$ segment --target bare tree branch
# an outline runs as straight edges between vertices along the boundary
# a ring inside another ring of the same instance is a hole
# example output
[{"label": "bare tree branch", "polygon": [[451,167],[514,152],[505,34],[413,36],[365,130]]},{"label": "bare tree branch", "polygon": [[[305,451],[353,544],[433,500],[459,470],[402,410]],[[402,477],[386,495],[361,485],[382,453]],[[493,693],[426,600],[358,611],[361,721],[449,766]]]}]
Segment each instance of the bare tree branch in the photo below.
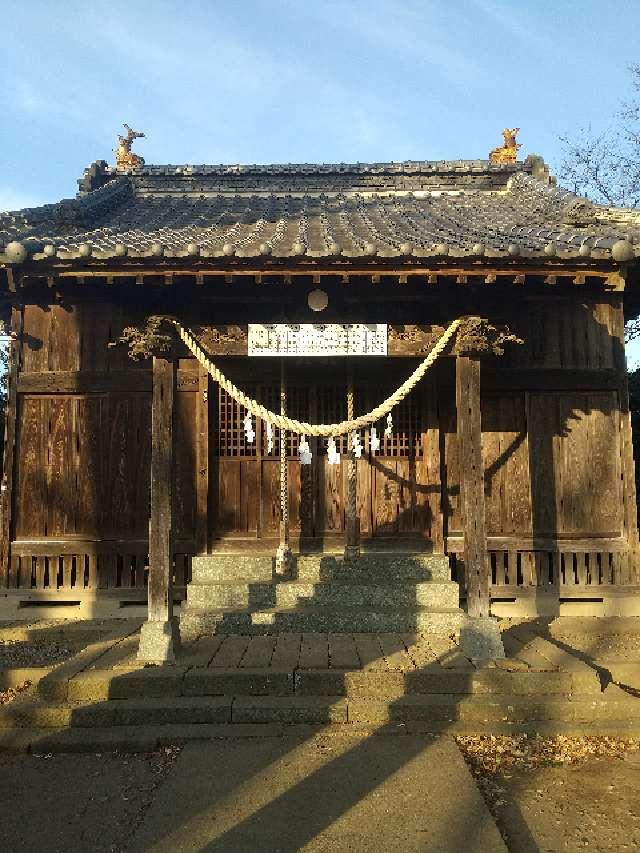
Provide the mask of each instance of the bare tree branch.
[{"label": "bare tree branch", "polygon": [[560,137],[565,149],[559,177],[576,192],[587,196],[599,203],[634,208],[640,207],[640,63],[630,66],[632,92],[630,100],[623,102],[618,110],[612,117],[612,127],[599,135],[594,135],[589,127],[580,129],[576,137]]}]

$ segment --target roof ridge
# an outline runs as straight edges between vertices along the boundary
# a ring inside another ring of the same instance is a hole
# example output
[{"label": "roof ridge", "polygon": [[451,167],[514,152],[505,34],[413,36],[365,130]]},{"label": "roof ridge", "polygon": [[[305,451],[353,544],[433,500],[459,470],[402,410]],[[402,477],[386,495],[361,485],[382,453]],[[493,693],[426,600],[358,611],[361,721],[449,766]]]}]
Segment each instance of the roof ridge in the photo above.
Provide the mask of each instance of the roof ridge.
[{"label": "roof ridge", "polygon": [[409,159],[400,161],[317,163],[289,163],[243,164],[239,163],[219,164],[145,164],[124,173],[136,176],[209,174],[216,175],[251,174],[251,173],[284,175],[305,172],[328,174],[340,173],[373,174],[386,172],[415,174],[424,173],[445,173],[470,171],[500,173],[507,174],[527,166],[525,160],[514,164],[496,164],[484,159],[427,160]]}]

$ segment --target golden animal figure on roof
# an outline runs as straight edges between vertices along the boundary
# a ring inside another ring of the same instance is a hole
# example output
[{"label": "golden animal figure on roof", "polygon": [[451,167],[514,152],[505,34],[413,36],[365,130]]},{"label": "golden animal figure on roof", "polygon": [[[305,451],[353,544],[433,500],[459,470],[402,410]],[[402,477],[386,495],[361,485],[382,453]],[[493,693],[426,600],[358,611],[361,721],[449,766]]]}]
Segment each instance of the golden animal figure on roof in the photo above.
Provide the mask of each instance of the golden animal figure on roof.
[{"label": "golden animal figure on roof", "polygon": [[504,143],[503,145],[494,149],[490,153],[489,158],[491,163],[515,163],[517,159],[517,152],[522,146],[515,141],[520,128],[505,128],[502,132]]},{"label": "golden animal figure on roof", "polygon": [[116,168],[119,170],[124,170],[136,168],[144,165],[144,159],[131,151],[133,140],[146,137],[144,133],[133,130],[126,122],[123,126],[127,131],[127,136],[118,135],[118,145],[114,152],[116,156]]}]

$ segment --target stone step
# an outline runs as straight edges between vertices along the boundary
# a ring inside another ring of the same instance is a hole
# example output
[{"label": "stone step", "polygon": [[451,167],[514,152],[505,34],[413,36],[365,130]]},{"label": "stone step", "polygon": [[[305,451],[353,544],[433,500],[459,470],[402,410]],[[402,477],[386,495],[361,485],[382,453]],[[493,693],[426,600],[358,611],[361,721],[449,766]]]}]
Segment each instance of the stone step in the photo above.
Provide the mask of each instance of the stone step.
[{"label": "stone step", "polygon": [[134,725],[159,725],[167,723],[177,724],[181,723],[196,724],[231,722],[232,697],[223,696],[189,697],[141,697],[117,700],[52,703],[11,703],[0,715],[0,728],[23,727],[48,728]]},{"label": "stone step", "polygon": [[435,665],[430,669],[403,671],[374,671],[298,670],[294,675],[294,690],[297,695],[336,695],[360,698],[394,699],[408,695],[439,694],[492,696],[497,695],[525,696],[529,695],[570,697],[575,691],[575,685],[570,673],[547,672],[527,673],[510,673],[494,669],[485,671],[446,669]]},{"label": "stone step", "polygon": [[[363,583],[399,583],[403,581],[450,581],[451,575],[448,556],[444,555],[379,553],[362,555],[354,560],[345,562],[340,556],[328,555],[300,555],[294,560],[293,576],[299,580],[307,582],[346,580]],[[192,557],[192,580],[198,583],[235,582],[256,582],[269,583],[274,577],[276,560],[270,555],[216,554],[199,555]]]},{"label": "stone step", "polygon": [[390,608],[420,606],[451,610],[459,606],[459,586],[454,582],[408,581],[395,584],[377,584],[351,583],[340,580],[330,583],[324,582],[310,583],[301,581],[272,583],[211,583],[193,582],[188,586],[187,595],[188,606],[201,609],[238,607],[243,608],[291,608],[296,606]]},{"label": "stone step", "polygon": [[[108,699],[162,698],[251,695],[291,696],[334,696],[393,700],[408,695],[438,694],[492,696],[583,697],[587,702],[587,697],[579,692],[573,672],[547,672],[511,673],[499,670],[449,669],[434,664],[430,669],[409,671],[378,669],[362,670],[310,669],[255,669],[203,667],[181,668],[148,668],[126,672],[102,670],[82,672],[66,683],[66,690],[54,691],[42,688],[38,691],[45,700],[93,702]],[[589,699],[600,701],[602,694],[589,694]]]},{"label": "stone step", "polygon": [[[286,733],[306,738],[318,733],[317,724],[282,724],[218,723],[214,724],[178,724],[123,726],[48,728],[38,727],[0,728],[0,753],[50,754],[55,753],[118,752],[147,753],[171,745],[215,739],[282,738]],[[568,737],[603,736],[622,738],[640,737],[640,721],[611,719],[588,722],[549,720],[519,722],[497,721],[415,721],[407,723],[359,724],[352,723],[353,731],[362,736],[367,734],[392,736],[423,733],[506,735],[525,733],[549,737],[560,735]],[[342,723],[321,725],[322,736],[343,738],[350,729]]]},{"label": "stone step", "polygon": [[217,554],[197,555],[192,558],[192,581],[202,583],[227,582],[231,583],[254,582],[270,583],[274,578],[275,560],[272,556],[263,555],[229,554]]},{"label": "stone step", "polygon": [[367,582],[393,584],[409,581],[451,581],[451,572],[448,556],[428,554],[364,554],[351,561],[345,561],[339,557],[328,555],[302,555],[297,558],[295,570],[297,579],[305,582],[324,581],[349,580],[356,582]]},{"label": "stone step", "polygon": [[528,723],[551,721],[582,723],[621,721],[640,723],[640,702],[630,699],[570,700],[556,696],[500,696],[437,694],[414,694],[389,700],[361,697],[293,695],[289,696],[229,696],[140,698],[99,702],[53,703],[22,702],[10,703],[0,713],[0,728],[102,728],[110,726],[197,725],[223,723],[344,724],[380,725],[389,723],[434,722],[463,722],[484,724],[488,722]]},{"label": "stone step", "polygon": [[466,618],[462,610],[456,608],[442,609],[415,606],[398,609],[343,607],[328,608],[299,606],[288,609],[195,608],[191,606],[188,600],[180,615],[180,631],[186,639],[214,633],[236,634],[309,633],[364,633],[423,632],[446,633],[459,630]]}]

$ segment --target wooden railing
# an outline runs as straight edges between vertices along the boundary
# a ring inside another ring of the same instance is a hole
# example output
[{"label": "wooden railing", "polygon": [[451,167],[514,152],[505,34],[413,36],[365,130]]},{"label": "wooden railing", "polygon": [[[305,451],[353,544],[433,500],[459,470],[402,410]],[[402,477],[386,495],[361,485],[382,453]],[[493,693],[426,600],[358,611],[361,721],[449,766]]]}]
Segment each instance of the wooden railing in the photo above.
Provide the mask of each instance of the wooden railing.
[{"label": "wooden railing", "polygon": [[[146,590],[148,575],[147,543],[143,541],[116,543],[33,540],[12,542],[10,566],[0,579],[0,587],[11,590],[73,591],[128,590]],[[488,552],[491,598],[512,597],[522,592],[545,591],[561,595],[579,597],[607,587],[640,586],[640,564],[624,549],[622,541],[609,540],[606,548],[587,550],[583,547],[573,549],[567,541],[557,547],[527,548],[492,547]],[[191,577],[192,548],[180,542],[174,558],[174,585],[180,596]],[[453,579],[459,582],[464,593],[464,570],[462,550],[457,543],[449,550]]]},{"label": "wooden railing", "polygon": [[[121,589],[146,589],[148,577],[148,556],[146,543],[92,543],[68,541],[64,543],[41,541],[37,542],[13,542],[11,550],[11,557],[7,573],[1,580],[4,588],[55,591],[72,590],[76,592]],[[191,578],[191,553],[180,550],[174,556],[174,583],[176,590],[183,589]]]},{"label": "wooden railing", "polygon": [[[640,567],[627,550],[616,548],[604,550],[575,550],[566,544],[557,548],[527,549],[492,549],[488,551],[489,577],[491,597],[497,598],[533,590],[571,596],[587,595],[597,589],[640,585]],[[453,578],[464,588],[464,571],[462,550],[450,552]]]}]

